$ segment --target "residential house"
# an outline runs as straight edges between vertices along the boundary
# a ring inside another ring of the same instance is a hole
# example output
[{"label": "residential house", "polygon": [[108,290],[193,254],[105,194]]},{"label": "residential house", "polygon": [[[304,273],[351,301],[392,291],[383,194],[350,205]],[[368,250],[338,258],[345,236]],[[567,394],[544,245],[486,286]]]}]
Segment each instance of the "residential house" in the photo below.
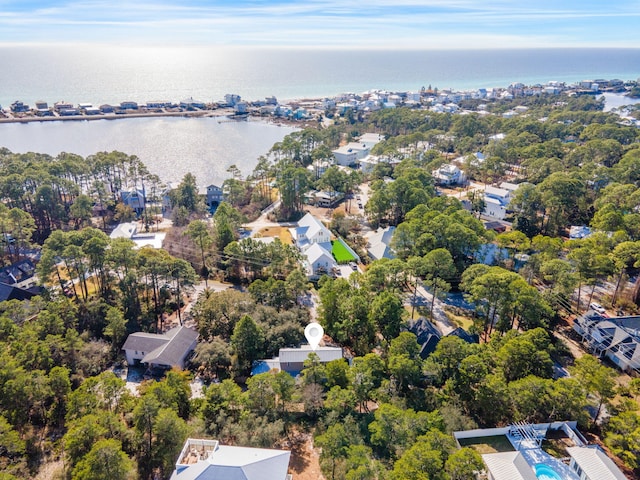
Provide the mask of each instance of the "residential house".
[{"label": "residential house", "polygon": [[319,277],[323,275],[329,275],[336,269],[338,265],[330,250],[331,245],[322,244],[314,243],[303,252],[306,258],[306,269],[309,277]]},{"label": "residential house", "polygon": [[191,96],[190,98],[183,100],[179,103],[180,108],[191,110],[196,109],[204,109],[206,106],[205,102],[197,100],[194,100]]},{"label": "residential house", "polygon": [[484,192],[485,207],[483,214],[494,217],[502,221],[506,217],[508,205],[511,199],[512,191],[498,187],[486,186]]},{"label": "residential house", "polygon": [[21,101],[16,101],[11,104],[10,108],[13,113],[24,113],[29,112],[30,108],[28,104],[25,104]]},{"label": "residential house", "polygon": [[172,106],[172,103],[169,101],[161,101],[156,100],[152,101],[148,101],[146,105],[147,107],[148,108],[153,109],[157,109],[168,108]]},{"label": "residential house", "polygon": [[120,192],[121,201],[126,205],[130,207],[139,215],[144,209],[146,200],[145,192],[142,190],[137,188],[129,191],[124,191],[124,190]]},{"label": "residential house", "polygon": [[309,277],[318,277],[324,274],[329,274],[337,267],[337,263],[331,252],[332,251],[331,240],[331,232],[317,219],[308,213],[298,222],[298,227],[290,228],[289,230],[294,243],[301,252],[305,258],[306,270]]},{"label": "residential house", "polygon": [[58,112],[62,111],[63,110],[73,109],[74,108],[73,104],[63,101],[59,101],[55,103],[54,104],[54,110]]},{"label": "residential house", "polygon": [[142,247],[149,246],[156,249],[160,249],[166,236],[166,232],[153,232],[139,233],[137,230],[138,224],[134,222],[128,222],[117,225],[115,229],[111,232],[110,237],[111,239],[122,238],[127,238],[131,240],[136,244],[135,248],[137,249]]},{"label": "residential house", "polygon": [[592,232],[591,228],[584,225],[582,226],[570,226],[569,237],[571,239],[583,239],[591,236]]},{"label": "residential house", "polygon": [[607,455],[596,445],[590,445],[581,447],[568,447],[567,451],[571,457],[570,466],[579,476],[580,480],[624,480],[627,478]]},{"label": "residential house", "polygon": [[236,94],[226,94],[225,97],[225,104],[228,106],[234,106],[239,102],[241,101],[241,96]]},{"label": "residential house", "polygon": [[378,228],[373,234],[368,237],[368,242],[367,251],[370,257],[374,260],[378,260],[384,258],[393,259],[395,256],[391,247],[391,243],[396,226],[389,226],[385,228]]},{"label": "residential house", "polygon": [[43,289],[42,287],[34,286],[27,288],[21,288],[15,285],[8,284],[0,281],[0,302],[11,300],[28,300],[42,293]]},{"label": "residential house", "polygon": [[123,347],[128,365],[144,364],[151,368],[157,367],[166,369],[177,368],[183,369],[189,356],[195,349],[199,335],[196,331],[184,326],[178,326],[162,334],[138,332],[129,335]]},{"label": "residential house", "polygon": [[533,470],[520,452],[511,451],[489,454],[483,454],[482,459],[488,469],[488,480],[538,480],[538,478]]},{"label": "residential house", "polygon": [[462,184],[467,180],[464,174],[457,165],[447,164],[442,166],[438,169],[432,172],[432,175],[435,181],[438,185],[446,186]]},{"label": "residential house", "polygon": [[77,108],[71,107],[73,108],[60,109],[58,112],[60,116],[69,116],[80,115],[81,113],[79,109]]},{"label": "residential house", "polygon": [[634,370],[640,374],[640,316],[606,318],[591,310],[574,321],[573,329],[581,336],[582,340],[591,352],[598,357],[606,357],[622,370],[630,372]]},{"label": "residential house", "polygon": [[252,374],[264,373],[271,370],[284,371],[294,376],[298,375],[303,368],[304,363],[312,352],[318,356],[320,363],[327,363],[334,360],[344,358],[343,352],[340,347],[318,346],[315,350],[309,345],[301,345],[300,347],[294,348],[280,348],[278,357],[261,361],[252,371]]},{"label": "residential house", "polygon": [[475,343],[479,343],[479,336],[471,334],[459,327],[444,335],[438,329],[431,321],[424,317],[419,318],[410,322],[408,330],[416,335],[417,341],[421,348],[420,351],[421,358],[426,359],[430,354],[434,352],[440,340],[445,336],[455,336],[470,344]]},{"label": "residential house", "polygon": [[223,193],[223,189],[216,185],[212,184],[206,187],[206,202],[209,207],[216,205],[222,202],[224,197]]},{"label": "residential house", "polygon": [[323,244],[331,241],[331,232],[326,228],[322,222],[309,213],[308,213],[298,222],[297,227],[289,229],[294,243],[301,249],[315,243]]},{"label": "residential house", "polygon": [[25,259],[5,267],[0,268],[0,282],[17,288],[26,289],[30,288],[36,285],[37,279],[35,275],[36,269],[32,261],[28,259]]},{"label": "residential house", "polygon": [[356,165],[359,160],[363,159],[369,155],[371,148],[384,139],[385,138],[381,135],[373,133],[368,133],[362,135],[357,142],[351,142],[337,149],[332,151],[337,164],[339,165],[346,166]]},{"label": "residential house", "polygon": [[314,161],[311,165],[307,166],[307,170],[311,172],[316,180],[320,178],[332,165],[329,161]]},{"label": "residential house", "polygon": [[40,100],[35,102],[36,115],[41,116],[52,116],[53,112],[49,109],[48,104],[47,102]]},{"label": "residential house", "polygon": [[421,317],[413,321],[410,322],[409,329],[410,332],[416,335],[417,342],[420,346],[420,355],[422,359],[426,359],[430,354],[434,352],[442,336],[441,332],[428,319]]},{"label": "residential house", "polygon": [[175,469],[169,480],[289,480],[293,479],[288,473],[288,468],[290,457],[290,451],[220,445],[217,440],[197,439],[188,438],[185,443],[176,463]]},{"label": "residential house", "polygon": [[375,167],[378,163],[386,163],[392,165],[399,163],[399,160],[395,160],[390,157],[386,156],[380,156],[368,154],[365,158],[361,159],[357,162],[360,167],[361,172],[366,175],[372,172]]},{"label": "residential house", "polygon": [[331,192],[323,191],[312,191],[307,194],[306,197],[309,203],[316,206],[324,208],[332,208],[345,197],[344,193],[335,191]]},{"label": "residential house", "polygon": [[351,142],[332,151],[336,162],[338,165],[349,166],[357,165],[358,160],[365,158],[369,153],[370,149],[364,144],[362,144]]},{"label": "residential house", "polygon": [[[625,480],[625,476],[610,458],[596,445],[590,445],[577,429],[577,422],[572,421],[538,424],[528,424],[524,422],[518,422],[505,427],[454,432],[454,437],[459,445],[465,445],[469,442],[473,443],[489,437],[504,437],[510,443],[513,450],[481,455],[486,467],[488,480],[533,480],[542,479],[585,480]],[[566,446],[566,452],[570,459],[568,463],[542,449],[542,444],[549,432],[554,432],[555,436],[561,438]]]}]

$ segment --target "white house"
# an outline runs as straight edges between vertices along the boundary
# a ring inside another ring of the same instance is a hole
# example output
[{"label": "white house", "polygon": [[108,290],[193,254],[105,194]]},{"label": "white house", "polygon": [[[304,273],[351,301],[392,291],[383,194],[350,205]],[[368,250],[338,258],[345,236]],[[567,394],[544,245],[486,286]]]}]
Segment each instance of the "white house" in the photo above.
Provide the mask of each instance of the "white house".
[{"label": "white house", "polygon": [[125,222],[117,225],[115,229],[111,232],[110,237],[111,239],[122,238],[127,238],[131,240],[136,244],[135,248],[137,249],[147,246],[158,249],[162,248],[163,242],[166,236],[166,232],[155,232],[139,233],[137,229],[138,224],[134,222]]},{"label": "white house", "polygon": [[162,334],[138,332],[129,335],[123,347],[128,365],[145,364],[151,367],[172,368],[177,367],[183,369],[187,358],[196,347],[198,335],[196,331],[180,325]]},{"label": "white house", "polygon": [[290,451],[219,445],[217,440],[196,439],[188,438],[178,458],[171,480],[291,480],[288,470]]},{"label": "white house", "polygon": [[366,133],[361,136],[357,142],[351,142],[337,149],[332,151],[334,155],[337,164],[344,166],[348,166],[357,164],[359,160],[363,159],[369,155],[371,148],[384,139],[382,135],[371,133]]},{"label": "white house", "polygon": [[511,452],[504,452],[488,454],[483,454],[482,459],[487,467],[488,471],[488,478],[491,480],[538,480],[538,478],[523,456],[520,452],[513,451]]},{"label": "white house", "polygon": [[329,274],[337,267],[337,263],[331,252],[327,248],[325,243],[324,245],[317,243],[313,243],[304,253],[306,260],[307,272],[308,276],[313,277],[320,276],[324,274]]},{"label": "white house", "polygon": [[331,232],[325,227],[323,223],[308,213],[298,222],[298,227],[290,228],[289,231],[295,244],[301,252],[305,258],[306,269],[308,277],[314,277],[332,273],[333,269],[337,267],[337,263],[331,252],[332,248],[331,243]]},{"label": "white house", "polygon": [[568,447],[567,451],[571,457],[570,467],[579,475],[580,480],[624,480],[627,478],[607,455],[596,445]]},{"label": "white house", "polygon": [[331,232],[326,228],[322,222],[309,213],[307,213],[302,219],[298,221],[298,226],[289,229],[294,242],[301,250],[315,243],[326,243],[331,241]]},{"label": "white house", "polygon": [[[472,439],[476,441],[483,437],[498,436],[505,436],[514,450],[482,455],[489,480],[533,480],[540,479],[587,480],[622,480],[626,478],[612,460],[596,445],[589,445],[585,439],[576,428],[577,421],[530,424],[519,422],[506,427],[453,432],[458,444],[463,444]],[[542,447],[542,443],[550,430],[560,432],[572,446],[567,446],[566,450],[571,458],[569,465],[559,458],[548,453]]]},{"label": "white house", "polygon": [[455,165],[447,164],[442,166],[438,169],[432,172],[432,175],[436,183],[437,184],[445,186],[461,184],[465,182],[466,178],[462,170]]},{"label": "white house", "polygon": [[[377,164],[382,163],[386,163],[392,165],[395,163],[390,157],[386,156],[380,156],[368,154],[365,158],[361,159],[357,162],[359,164],[361,172],[365,175],[371,173]],[[400,160],[394,160],[397,162]]]},{"label": "white house", "polygon": [[485,189],[484,194],[485,208],[483,212],[485,215],[497,218],[502,221],[505,217],[507,212],[507,208],[511,198],[512,191],[502,188],[487,186]]}]

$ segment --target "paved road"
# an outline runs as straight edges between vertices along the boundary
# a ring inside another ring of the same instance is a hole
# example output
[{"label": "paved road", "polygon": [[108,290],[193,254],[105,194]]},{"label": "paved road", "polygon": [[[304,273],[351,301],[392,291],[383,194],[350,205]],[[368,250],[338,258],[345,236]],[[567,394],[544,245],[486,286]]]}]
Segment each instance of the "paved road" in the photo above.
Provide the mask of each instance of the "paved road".
[{"label": "paved road", "polygon": [[[455,325],[448,319],[444,310],[444,302],[436,297],[433,309],[433,317],[432,321],[436,326],[442,335],[446,335],[456,329],[458,325]],[[431,307],[431,303],[433,298],[432,294],[428,292],[422,284],[417,287],[416,306],[425,306],[427,309]],[[411,294],[409,298],[409,305],[413,299],[413,294]]]},{"label": "paved road", "polygon": [[257,219],[252,222],[245,224],[244,227],[250,230],[249,236],[252,237],[256,236],[262,229],[270,227],[290,226],[290,223],[286,223],[274,222],[268,219],[268,215],[280,206],[281,201],[278,200],[261,212],[261,215]]}]

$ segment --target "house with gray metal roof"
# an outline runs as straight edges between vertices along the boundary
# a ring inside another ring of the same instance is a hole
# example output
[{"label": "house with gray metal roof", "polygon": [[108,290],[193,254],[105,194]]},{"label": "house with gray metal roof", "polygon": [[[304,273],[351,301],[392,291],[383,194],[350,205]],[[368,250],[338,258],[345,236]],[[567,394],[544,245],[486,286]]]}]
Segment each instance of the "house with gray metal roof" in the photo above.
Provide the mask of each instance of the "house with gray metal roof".
[{"label": "house with gray metal roof", "polygon": [[368,236],[368,245],[367,250],[370,257],[374,260],[378,260],[384,258],[393,259],[395,256],[391,247],[391,243],[395,230],[395,226],[389,226],[385,228],[380,228],[372,234]]},{"label": "house with gray metal roof", "polygon": [[483,454],[482,459],[487,467],[489,478],[493,480],[538,480],[536,475],[521,453],[516,451],[504,452],[488,454]]},{"label": "house with gray metal roof", "polygon": [[294,348],[281,348],[279,351],[279,356],[274,358],[260,361],[252,370],[252,374],[263,373],[272,370],[285,371],[294,376],[300,373],[303,368],[305,359],[306,361],[310,354],[314,353],[318,356],[320,363],[327,363],[331,361],[340,359],[344,357],[342,348],[338,347],[324,346],[318,346],[315,350],[309,345],[301,345],[300,347]]},{"label": "house with gray metal roof", "polygon": [[292,476],[288,474],[288,466],[291,452],[282,450],[241,447],[220,445],[217,440],[196,439],[188,438],[178,458],[171,480],[292,480]]},{"label": "house with gray metal roof", "polygon": [[198,335],[196,331],[180,325],[162,334],[139,332],[129,335],[123,347],[128,365],[145,364],[151,368],[155,367],[166,368],[178,368],[183,369],[187,358],[196,347]]},{"label": "house with gray metal roof", "polygon": [[608,456],[596,445],[568,447],[567,451],[571,457],[570,467],[579,475],[581,480],[625,480],[626,476],[622,472]]}]

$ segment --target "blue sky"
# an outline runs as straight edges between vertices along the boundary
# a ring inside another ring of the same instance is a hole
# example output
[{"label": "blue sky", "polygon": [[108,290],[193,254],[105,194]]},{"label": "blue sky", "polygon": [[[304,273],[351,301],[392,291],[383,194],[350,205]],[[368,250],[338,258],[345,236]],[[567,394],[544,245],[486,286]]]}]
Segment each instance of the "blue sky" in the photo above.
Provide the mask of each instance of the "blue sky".
[{"label": "blue sky", "polygon": [[318,0],[303,1],[283,0],[221,0],[217,1],[195,0],[143,0],[132,2],[117,0],[70,0],[66,1],[0,0],[0,44],[65,44],[88,43],[127,45],[217,45],[250,46],[387,48],[445,49],[450,48],[589,47],[640,47],[640,4],[639,0],[594,1],[540,0],[536,2],[517,0]]}]

